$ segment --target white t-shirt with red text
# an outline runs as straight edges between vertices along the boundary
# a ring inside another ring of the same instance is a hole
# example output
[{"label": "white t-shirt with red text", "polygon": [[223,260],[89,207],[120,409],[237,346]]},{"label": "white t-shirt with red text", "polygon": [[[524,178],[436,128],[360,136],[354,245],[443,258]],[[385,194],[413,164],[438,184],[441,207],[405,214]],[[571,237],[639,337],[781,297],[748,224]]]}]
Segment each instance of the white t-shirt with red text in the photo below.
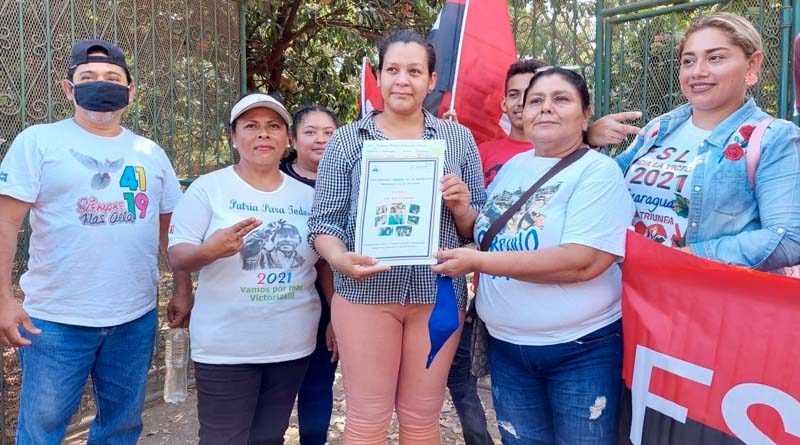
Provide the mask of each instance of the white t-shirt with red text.
[{"label": "white t-shirt with red text", "polygon": [[696,166],[698,149],[711,132],[697,127],[688,119],[665,138],[660,146],[655,146],[644,156],[635,161],[626,172],[625,179],[636,206],[636,213],[634,219],[634,229],[646,237],[670,247],[685,247],[685,235],[687,225],[692,182],[692,172]]},{"label": "white t-shirt with red text", "polygon": [[19,134],[0,164],[0,193],[31,204],[30,223],[32,231],[30,239],[28,269],[21,278],[20,285],[25,294],[23,306],[30,316],[54,322],[80,326],[101,327],[118,325],[140,317],[155,307],[158,272],[159,215],[172,212],[181,196],[180,186],[166,153],[154,142],[125,129],[116,137],[98,136],[83,129],[70,118],[55,123],[31,126]]}]

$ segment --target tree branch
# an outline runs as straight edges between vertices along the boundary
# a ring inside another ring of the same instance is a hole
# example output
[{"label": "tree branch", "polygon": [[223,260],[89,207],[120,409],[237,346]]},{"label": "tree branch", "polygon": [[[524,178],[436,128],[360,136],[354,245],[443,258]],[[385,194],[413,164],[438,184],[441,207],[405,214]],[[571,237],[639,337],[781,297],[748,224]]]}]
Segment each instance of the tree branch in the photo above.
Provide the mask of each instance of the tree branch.
[{"label": "tree branch", "polygon": [[303,0],[294,0],[290,7],[290,9],[285,21],[282,25],[282,29],[281,32],[282,36],[291,36],[291,28],[293,27],[296,20],[299,9],[303,2]]},{"label": "tree branch", "polygon": [[355,23],[343,20],[326,20],[319,23],[320,25],[343,29],[351,29],[356,31],[372,40],[376,40],[382,38],[383,34],[382,30],[377,29],[364,25],[359,25]]}]

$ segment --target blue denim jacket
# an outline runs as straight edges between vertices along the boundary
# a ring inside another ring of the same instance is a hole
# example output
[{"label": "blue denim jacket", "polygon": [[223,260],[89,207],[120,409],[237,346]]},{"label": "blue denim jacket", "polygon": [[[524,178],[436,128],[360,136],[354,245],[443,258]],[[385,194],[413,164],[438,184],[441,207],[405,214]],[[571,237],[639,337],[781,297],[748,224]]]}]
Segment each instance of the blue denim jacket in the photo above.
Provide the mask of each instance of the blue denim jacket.
[{"label": "blue denim jacket", "polygon": [[[787,121],[775,120],[768,126],[761,144],[762,154],[755,176],[755,191],[748,181],[745,156],[735,162],[725,158],[723,152],[730,143],[738,141],[737,130],[744,124],[756,125],[768,116],[750,98],[744,105],[717,126],[699,148],[698,154],[700,158],[692,174],[692,185],[686,241],[696,255],[721,262],[767,271],[800,263],[800,128]],[[615,159],[624,172],[653,146],[658,145],[674,129],[691,117],[692,109],[689,103],[653,120],[645,126],[644,135],[651,135],[656,123],[660,122],[658,133],[655,137],[638,136],[628,149]]]}]

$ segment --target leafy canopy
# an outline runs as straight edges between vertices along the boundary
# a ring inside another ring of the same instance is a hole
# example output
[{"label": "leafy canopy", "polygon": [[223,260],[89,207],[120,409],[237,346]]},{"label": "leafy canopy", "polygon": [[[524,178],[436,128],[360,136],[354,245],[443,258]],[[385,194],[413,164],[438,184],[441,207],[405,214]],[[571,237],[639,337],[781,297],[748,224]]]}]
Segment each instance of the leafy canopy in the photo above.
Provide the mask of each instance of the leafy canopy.
[{"label": "leafy canopy", "polygon": [[385,35],[398,28],[412,28],[426,35],[443,4],[443,0],[410,0],[400,1],[378,0],[345,1],[341,0],[252,0],[247,3],[246,31],[247,45],[247,89],[280,93],[291,111],[305,104],[319,104],[330,108],[344,122],[352,120],[357,112],[360,77],[360,63],[363,57],[370,57],[375,65],[377,43]]}]

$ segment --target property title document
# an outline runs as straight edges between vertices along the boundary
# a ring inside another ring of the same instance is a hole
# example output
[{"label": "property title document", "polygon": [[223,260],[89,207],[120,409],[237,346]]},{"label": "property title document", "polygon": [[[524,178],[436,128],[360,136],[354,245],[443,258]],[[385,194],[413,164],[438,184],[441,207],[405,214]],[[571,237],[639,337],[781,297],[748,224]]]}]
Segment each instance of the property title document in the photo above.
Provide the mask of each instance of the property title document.
[{"label": "property title document", "polygon": [[434,255],[438,249],[442,194],[440,184],[444,169],[445,140],[389,140],[383,141],[364,141],[361,164],[361,176],[357,214],[355,251],[359,254],[376,258],[382,265],[424,265],[437,263]]}]

